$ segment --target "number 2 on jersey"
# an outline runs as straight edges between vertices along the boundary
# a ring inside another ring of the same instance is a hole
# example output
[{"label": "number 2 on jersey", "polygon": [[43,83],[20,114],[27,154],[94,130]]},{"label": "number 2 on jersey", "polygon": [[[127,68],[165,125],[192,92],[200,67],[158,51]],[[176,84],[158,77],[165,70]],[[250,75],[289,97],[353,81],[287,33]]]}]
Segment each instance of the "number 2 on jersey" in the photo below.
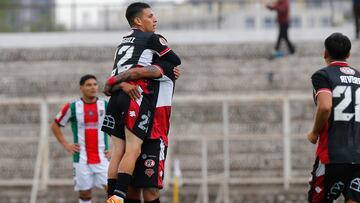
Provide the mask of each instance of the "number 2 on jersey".
[{"label": "number 2 on jersey", "polygon": [[117,54],[121,57],[117,63],[117,68],[112,71],[112,75],[115,75],[116,73],[120,73],[129,69],[134,65],[132,64],[123,65],[132,57],[134,49],[134,46],[124,45],[126,46],[122,46],[119,50],[118,48]]},{"label": "number 2 on jersey", "polygon": [[337,86],[333,91],[333,97],[336,98],[342,97],[343,93],[344,97],[341,101],[334,109],[334,121],[350,121],[353,117],[355,114],[355,120],[356,122],[360,122],[360,88],[358,88],[355,92],[355,113],[344,113],[344,110],[351,104],[352,100],[352,90],[350,86]]}]

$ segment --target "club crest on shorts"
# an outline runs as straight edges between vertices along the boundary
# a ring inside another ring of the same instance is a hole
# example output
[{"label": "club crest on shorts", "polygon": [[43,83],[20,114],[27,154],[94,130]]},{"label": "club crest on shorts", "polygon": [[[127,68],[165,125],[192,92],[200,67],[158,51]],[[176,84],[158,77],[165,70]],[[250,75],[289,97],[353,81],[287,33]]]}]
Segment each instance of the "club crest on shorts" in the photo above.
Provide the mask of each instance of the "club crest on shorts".
[{"label": "club crest on shorts", "polygon": [[149,178],[154,174],[154,170],[152,169],[147,169],[146,168],[145,173]]},{"label": "club crest on shorts", "polygon": [[156,166],[155,165],[155,161],[151,159],[147,159],[146,161],[145,159],[144,165],[149,168]]},{"label": "club crest on shorts", "polygon": [[355,70],[354,70],[349,67],[341,67],[340,70],[341,72],[347,75],[355,75]]}]

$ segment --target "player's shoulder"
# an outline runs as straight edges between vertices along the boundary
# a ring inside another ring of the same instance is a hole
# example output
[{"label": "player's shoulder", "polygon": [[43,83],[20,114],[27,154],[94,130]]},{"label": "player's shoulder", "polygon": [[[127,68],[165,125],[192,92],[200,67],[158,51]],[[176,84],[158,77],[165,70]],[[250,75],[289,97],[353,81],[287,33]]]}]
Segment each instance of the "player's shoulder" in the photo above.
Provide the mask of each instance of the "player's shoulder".
[{"label": "player's shoulder", "polygon": [[166,38],[161,34],[157,33],[152,33],[150,37],[150,41],[153,43],[157,44],[159,43],[164,46],[168,46],[168,42]]},{"label": "player's shoulder", "polygon": [[321,68],[312,74],[312,78],[316,77],[317,76],[328,77],[329,68],[331,67],[324,67],[322,68]]},{"label": "player's shoulder", "polygon": [[76,103],[82,102],[81,98],[77,98],[72,100],[71,100],[68,102],[64,104],[63,109],[68,110],[68,109],[72,109],[72,108],[76,107]]},{"label": "player's shoulder", "polygon": [[166,40],[167,40],[164,35],[163,35],[159,33],[154,33],[158,38],[162,38]]}]

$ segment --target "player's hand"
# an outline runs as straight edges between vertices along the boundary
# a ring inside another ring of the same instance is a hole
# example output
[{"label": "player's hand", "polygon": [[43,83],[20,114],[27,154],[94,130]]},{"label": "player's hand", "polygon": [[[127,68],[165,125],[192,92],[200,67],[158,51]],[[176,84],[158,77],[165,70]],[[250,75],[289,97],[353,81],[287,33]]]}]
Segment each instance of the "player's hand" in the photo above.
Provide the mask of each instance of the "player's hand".
[{"label": "player's hand", "polygon": [[316,144],[318,139],[318,134],[315,133],[311,131],[312,132],[308,133],[307,138],[312,144]]},{"label": "player's hand", "polygon": [[178,79],[180,77],[181,73],[180,69],[177,67],[176,66],[173,70],[174,76],[175,74],[175,79]]},{"label": "player's hand", "polygon": [[103,93],[107,96],[111,96],[111,91],[112,87],[110,85],[106,84],[105,85],[103,91]]},{"label": "player's hand", "polygon": [[106,151],[105,152],[105,157],[109,160],[110,160],[112,155],[112,151],[110,150]]},{"label": "player's hand", "polygon": [[121,85],[122,90],[133,100],[135,100],[140,99],[141,95],[139,91],[138,90],[139,86],[130,84],[128,83],[123,82]]},{"label": "player's hand", "polygon": [[107,96],[111,96],[111,90],[113,86],[117,84],[116,81],[116,77],[114,76],[112,76],[108,78],[104,87],[103,93]]},{"label": "player's hand", "polygon": [[77,152],[80,152],[80,148],[79,144],[72,144],[68,143],[64,145],[65,148],[67,152],[70,152],[68,153],[73,154]]}]

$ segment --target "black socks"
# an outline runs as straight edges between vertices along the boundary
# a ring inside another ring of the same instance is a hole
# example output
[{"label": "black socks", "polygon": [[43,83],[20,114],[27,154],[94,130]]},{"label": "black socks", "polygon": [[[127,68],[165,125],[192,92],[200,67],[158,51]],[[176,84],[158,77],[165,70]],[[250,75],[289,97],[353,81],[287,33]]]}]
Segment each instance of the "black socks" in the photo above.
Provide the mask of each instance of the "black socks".
[{"label": "black socks", "polygon": [[116,195],[125,199],[128,188],[132,180],[132,175],[125,173],[118,173],[118,177],[116,183],[115,189],[114,191],[114,195]]}]

